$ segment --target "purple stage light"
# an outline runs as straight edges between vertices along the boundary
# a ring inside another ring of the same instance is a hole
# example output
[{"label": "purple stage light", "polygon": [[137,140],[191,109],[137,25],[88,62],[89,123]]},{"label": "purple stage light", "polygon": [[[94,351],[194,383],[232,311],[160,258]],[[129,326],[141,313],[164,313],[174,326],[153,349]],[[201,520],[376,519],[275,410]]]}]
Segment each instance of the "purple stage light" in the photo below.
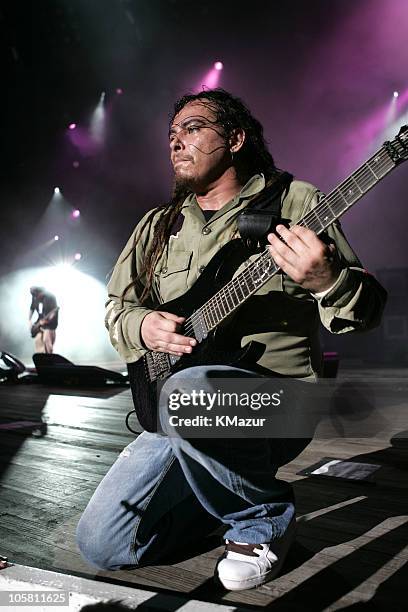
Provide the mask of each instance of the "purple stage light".
[{"label": "purple stage light", "polygon": [[393,93],[393,97],[391,103],[397,106],[398,108],[398,115],[400,115],[405,112],[406,112],[408,104],[408,86],[406,89],[397,91],[396,89]]},{"label": "purple stage light", "polygon": [[72,214],[72,218],[76,219],[80,217],[80,210],[78,209],[74,209],[76,210],[73,210]]},{"label": "purple stage light", "polygon": [[76,127],[76,123],[70,123],[68,127],[69,127],[70,130],[74,130]]},{"label": "purple stage light", "polygon": [[216,61],[214,64],[214,69],[218,71],[221,71],[223,68],[223,63],[220,61]]},{"label": "purple stage light", "polygon": [[76,159],[72,164],[72,165],[74,168],[78,168],[80,164],[79,163]]},{"label": "purple stage light", "polygon": [[123,93],[123,89],[121,88],[116,88],[116,94],[118,95],[122,95]]},{"label": "purple stage light", "polygon": [[[78,149],[79,153],[83,156],[90,156],[95,155],[99,152],[100,148],[100,144],[94,140],[88,130],[79,126],[76,129],[68,132],[68,137],[71,143]],[[74,163],[74,167],[78,167]]]},{"label": "purple stage light", "polygon": [[215,88],[219,85],[219,81],[221,73],[220,69],[217,69],[213,66],[207,73],[204,77],[197,85],[195,88],[196,93],[205,89],[211,89]]},{"label": "purple stage light", "polygon": [[398,103],[400,110],[401,111],[405,111],[408,101],[408,88],[401,92],[398,92]]},{"label": "purple stage light", "polygon": [[403,115],[406,113],[408,104],[408,88],[400,92],[394,91],[391,100],[390,98],[381,106],[365,117],[363,121],[353,127],[347,138],[347,161],[344,165],[344,171],[348,172],[352,167],[361,162],[375,151],[381,145],[383,141],[393,138],[401,125],[407,121],[408,115]]},{"label": "purple stage light", "polygon": [[75,252],[74,259],[75,261],[79,261],[80,260],[82,256],[81,253],[77,252],[76,254]]}]

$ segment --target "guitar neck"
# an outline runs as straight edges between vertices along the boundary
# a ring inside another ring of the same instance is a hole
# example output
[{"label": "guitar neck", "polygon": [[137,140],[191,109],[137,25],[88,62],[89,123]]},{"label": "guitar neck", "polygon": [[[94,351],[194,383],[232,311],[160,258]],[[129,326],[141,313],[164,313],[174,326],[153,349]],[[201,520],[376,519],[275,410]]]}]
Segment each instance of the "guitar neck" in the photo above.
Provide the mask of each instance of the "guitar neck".
[{"label": "guitar neck", "polygon": [[[368,160],[332,191],[321,199],[315,208],[309,211],[297,224],[313,230],[316,234],[320,234],[339,218],[393,169],[397,165],[385,144]],[[195,322],[200,319],[208,331],[214,329],[278,272],[279,268],[272,259],[268,247],[255,261],[249,264],[242,272],[229,282],[192,315]]]},{"label": "guitar neck", "polygon": [[319,234],[328,228],[333,222],[339,218],[393,169],[396,165],[387,152],[385,147],[381,147],[378,152],[362,165],[344,181],[326,196],[320,200],[319,204],[305,215],[298,224],[308,228]]}]

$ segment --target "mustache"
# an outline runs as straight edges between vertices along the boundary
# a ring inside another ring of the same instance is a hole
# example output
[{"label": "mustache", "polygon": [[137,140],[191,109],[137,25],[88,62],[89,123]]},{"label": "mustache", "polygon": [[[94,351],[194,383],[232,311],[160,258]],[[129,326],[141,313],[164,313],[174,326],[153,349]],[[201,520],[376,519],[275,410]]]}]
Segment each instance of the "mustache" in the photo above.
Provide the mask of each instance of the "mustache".
[{"label": "mustache", "polygon": [[180,161],[193,161],[193,157],[191,156],[178,156],[174,158],[174,160],[175,162]]}]

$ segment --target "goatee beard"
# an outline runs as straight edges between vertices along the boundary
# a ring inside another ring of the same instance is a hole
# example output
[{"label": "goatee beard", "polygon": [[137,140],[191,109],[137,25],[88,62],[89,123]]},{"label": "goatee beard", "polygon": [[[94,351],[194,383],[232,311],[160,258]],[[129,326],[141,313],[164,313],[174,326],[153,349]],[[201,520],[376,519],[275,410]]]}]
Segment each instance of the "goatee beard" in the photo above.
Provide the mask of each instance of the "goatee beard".
[{"label": "goatee beard", "polygon": [[195,189],[197,186],[195,181],[193,177],[177,176],[177,174],[174,178],[174,182],[173,193],[176,194],[183,192],[191,192],[195,193]]}]

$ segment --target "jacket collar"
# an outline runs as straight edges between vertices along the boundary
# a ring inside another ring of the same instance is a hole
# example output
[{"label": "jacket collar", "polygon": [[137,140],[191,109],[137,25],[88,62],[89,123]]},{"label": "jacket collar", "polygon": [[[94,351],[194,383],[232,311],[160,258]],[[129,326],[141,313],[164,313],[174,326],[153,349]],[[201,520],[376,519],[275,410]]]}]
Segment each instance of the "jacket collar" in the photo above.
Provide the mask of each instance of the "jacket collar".
[{"label": "jacket collar", "polygon": [[[213,217],[211,217],[210,222],[226,213],[227,212],[241,205],[245,199],[252,197],[264,189],[265,185],[265,179],[263,174],[257,174],[252,176],[242,188],[239,193],[222,207],[214,213]],[[199,213],[204,218],[201,209],[198,204],[195,194],[189,194],[183,204],[181,210],[182,214],[186,214],[188,208],[192,212]]]}]

